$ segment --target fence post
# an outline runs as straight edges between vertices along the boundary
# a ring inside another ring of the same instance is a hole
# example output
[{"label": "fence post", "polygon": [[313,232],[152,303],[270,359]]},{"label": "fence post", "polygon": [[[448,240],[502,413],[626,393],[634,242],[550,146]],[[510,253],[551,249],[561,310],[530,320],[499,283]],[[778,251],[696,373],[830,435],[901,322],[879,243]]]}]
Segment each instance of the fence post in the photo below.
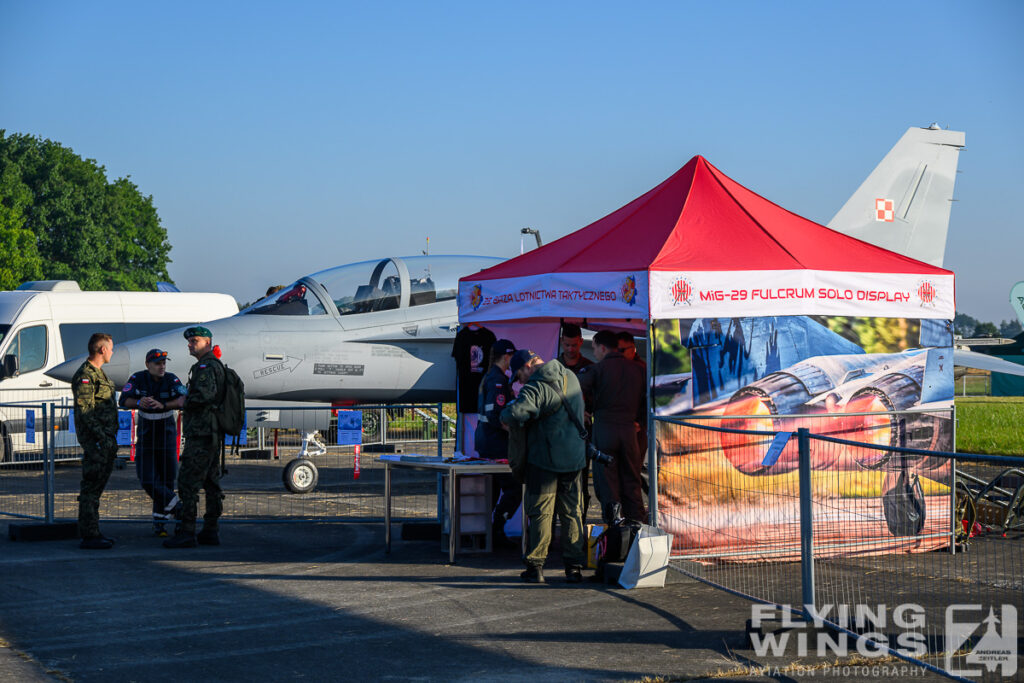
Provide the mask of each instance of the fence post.
[{"label": "fence post", "polygon": [[443,454],[443,431],[445,427],[444,423],[443,404],[439,402],[437,405],[437,454],[440,458]]},{"label": "fence post", "polygon": [[803,612],[805,619],[812,620],[811,611],[815,612],[813,530],[811,472],[809,447],[810,441],[808,428],[798,428],[800,528],[801,534],[801,569]]},{"label": "fence post", "polygon": [[54,455],[51,451],[53,442],[50,435],[51,428],[47,410],[49,405],[51,413],[54,409],[53,404],[42,403],[41,408],[43,443],[43,468],[44,490],[44,509],[45,523],[52,524],[54,519],[54,500],[53,485]]},{"label": "fence post", "polygon": [[[957,505],[957,472],[956,459],[952,459],[951,464],[951,495],[950,508],[951,522],[950,553],[956,555],[956,537],[958,532],[956,511]],[[952,428],[953,451],[956,452],[956,439],[957,425],[955,401],[954,405],[950,412],[950,417]],[[972,530],[967,528],[968,539]]]}]

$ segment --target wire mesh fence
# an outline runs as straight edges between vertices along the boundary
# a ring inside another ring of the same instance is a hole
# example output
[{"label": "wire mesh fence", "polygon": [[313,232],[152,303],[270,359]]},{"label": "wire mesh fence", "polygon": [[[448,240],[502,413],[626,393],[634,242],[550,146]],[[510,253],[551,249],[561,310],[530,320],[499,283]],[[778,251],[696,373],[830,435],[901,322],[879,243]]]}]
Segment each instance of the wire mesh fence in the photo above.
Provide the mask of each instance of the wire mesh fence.
[{"label": "wire mesh fence", "polygon": [[862,651],[865,641],[885,643],[885,654],[910,660],[950,676],[997,679],[1017,672],[1019,645],[1017,621],[1024,608],[1024,555],[1023,458],[959,455],[930,449],[951,442],[952,416],[949,412],[854,413],[837,417],[780,417],[748,419],[657,420],[659,524],[674,535],[673,563],[681,572],[729,591],[811,619],[832,629],[825,650]]},{"label": "wire mesh fence", "polygon": [[[375,521],[384,519],[383,464],[376,459],[381,452],[451,454],[454,443],[454,407],[440,404],[423,405],[357,406],[342,411],[329,407],[263,407],[247,411],[248,426],[240,444],[226,444],[224,455],[224,521],[276,522],[299,521]],[[77,442],[71,406],[65,403],[16,403],[0,407],[34,412],[34,420],[10,426],[16,432],[10,458],[0,464],[0,515],[51,521],[77,518],[81,450]],[[138,411],[122,411],[117,461],[100,503],[101,520],[150,522],[159,507],[152,493],[160,482],[172,490],[183,440],[178,437],[178,421],[171,417],[169,436],[164,421],[157,427],[140,418]],[[404,470],[394,475],[392,513],[395,520],[437,517],[438,482],[435,474]],[[312,473],[304,478],[294,473]],[[204,510],[201,496],[199,514]]]}]

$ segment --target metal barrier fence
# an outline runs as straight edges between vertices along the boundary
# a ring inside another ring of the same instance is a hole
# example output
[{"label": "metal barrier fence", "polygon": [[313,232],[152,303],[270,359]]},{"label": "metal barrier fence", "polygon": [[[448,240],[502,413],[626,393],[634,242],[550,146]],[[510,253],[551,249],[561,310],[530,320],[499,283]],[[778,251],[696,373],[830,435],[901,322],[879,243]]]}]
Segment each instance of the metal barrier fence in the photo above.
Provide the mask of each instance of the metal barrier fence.
[{"label": "metal barrier fence", "polygon": [[985,373],[983,374],[965,374],[959,379],[955,381],[956,396],[991,396],[992,392],[992,378],[991,373]]},{"label": "metal barrier fence", "polygon": [[[362,415],[362,427],[356,438],[338,440],[338,410],[328,407],[267,407],[247,410],[246,444],[225,449],[226,473],[220,482],[226,495],[223,521],[259,522],[384,520],[383,465],[377,458],[381,452],[451,454],[454,443],[454,405],[420,404],[348,407]],[[11,431],[13,450],[0,465],[0,516],[48,521],[77,519],[81,450],[70,428],[72,409],[68,403],[47,402],[39,403],[19,402],[0,404],[6,415],[20,414],[20,421]],[[140,445],[132,428],[119,438],[118,460],[102,498],[100,508],[101,520],[152,522],[153,503],[141,485],[136,458]],[[392,488],[393,519],[435,519],[438,515],[438,476],[405,468],[394,472]],[[25,429],[27,410],[33,413],[28,421],[33,429]],[[343,423],[342,436],[354,436],[343,428],[352,425]],[[204,512],[201,495],[199,514]]]},{"label": "metal barrier fence", "polygon": [[[1024,476],[1024,458],[955,454],[920,448],[899,448],[891,443],[940,444],[952,428],[951,414],[911,412],[830,417],[717,417],[715,427],[707,419],[656,419],[659,451],[658,524],[674,535],[672,565],[687,575],[769,607],[753,608],[748,626],[755,647],[804,656],[854,654],[897,657],[960,680],[997,679],[1016,673],[1021,649],[1016,627],[1024,609]],[[801,618],[832,630],[812,638],[802,653],[795,633],[762,633],[755,622],[758,614]],[[735,429],[740,424],[762,429]]]}]

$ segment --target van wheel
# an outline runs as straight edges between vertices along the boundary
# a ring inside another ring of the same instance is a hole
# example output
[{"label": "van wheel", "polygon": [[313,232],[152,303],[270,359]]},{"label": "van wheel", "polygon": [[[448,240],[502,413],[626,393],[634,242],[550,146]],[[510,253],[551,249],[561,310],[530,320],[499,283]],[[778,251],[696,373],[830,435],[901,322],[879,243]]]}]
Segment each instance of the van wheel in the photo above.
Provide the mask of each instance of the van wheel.
[{"label": "van wheel", "polygon": [[283,471],[283,481],[286,488],[293,493],[301,494],[310,492],[315,489],[318,481],[318,471],[313,462],[305,458],[298,458],[289,462]]},{"label": "van wheel", "polygon": [[13,446],[11,438],[7,431],[6,425],[0,422],[0,462],[11,462],[14,458]]}]

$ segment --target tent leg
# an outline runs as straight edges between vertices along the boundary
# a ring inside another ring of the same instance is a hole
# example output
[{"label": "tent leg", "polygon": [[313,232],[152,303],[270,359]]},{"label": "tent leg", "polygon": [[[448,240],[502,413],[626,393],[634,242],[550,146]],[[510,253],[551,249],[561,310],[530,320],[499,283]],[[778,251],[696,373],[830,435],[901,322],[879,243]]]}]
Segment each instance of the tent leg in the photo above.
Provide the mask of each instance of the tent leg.
[{"label": "tent leg", "polygon": [[648,480],[649,524],[657,527],[658,513],[658,478],[657,443],[655,436],[653,413],[654,409],[653,392],[653,350],[654,341],[652,319],[647,318],[647,330],[646,359],[647,364],[646,389],[647,410],[646,411],[647,421],[648,467]]}]

